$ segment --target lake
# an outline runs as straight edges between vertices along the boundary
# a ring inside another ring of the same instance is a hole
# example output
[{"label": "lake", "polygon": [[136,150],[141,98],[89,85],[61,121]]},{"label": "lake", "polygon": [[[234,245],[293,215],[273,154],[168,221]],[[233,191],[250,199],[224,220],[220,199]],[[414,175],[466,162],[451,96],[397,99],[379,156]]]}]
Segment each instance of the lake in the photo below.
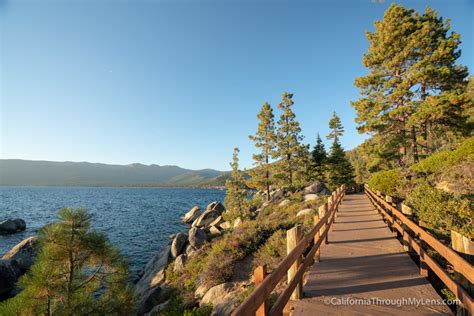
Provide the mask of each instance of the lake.
[{"label": "lake", "polygon": [[204,208],[212,201],[223,201],[225,194],[224,190],[204,189],[170,188],[119,188],[97,187],[0,187],[0,221],[7,218],[21,218],[25,220],[27,227],[25,231],[12,235],[0,236],[0,256],[22,240],[37,233],[41,227],[56,220],[58,210],[64,207],[84,208],[94,215],[93,227],[99,231],[106,233],[109,238],[129,260],[131,274],[136,274],[152,256],[169,242],[169,236],[174,233],[187,231],[187,227],[179,218],[196,204]]}]

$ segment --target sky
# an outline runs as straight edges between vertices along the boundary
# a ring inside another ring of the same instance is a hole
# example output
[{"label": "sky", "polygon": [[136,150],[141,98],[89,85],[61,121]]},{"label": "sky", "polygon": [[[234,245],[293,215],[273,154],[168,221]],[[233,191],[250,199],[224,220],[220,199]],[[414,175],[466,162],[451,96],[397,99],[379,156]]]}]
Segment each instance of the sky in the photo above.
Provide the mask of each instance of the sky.
[{"label": "sky", "polygon": [[[233,148],[239,146],[241,167],[251,168],[254,147],[248,136],[257,130],[256,116],[264,102],[268,101],[275,109],[284,91],[294,93],[294,110],[301,125],[305,143],[313,145],[318,131],[324,138],[328,133],[328,120],[336,110],[346,130],[341,142],[346,149],[352,149],[368,137],[356,132],[355,113],[349,102],[358,98],[358,89],[353,86],[354,79],[367,73],[362,64],[362,57],[369,47],[364,32],[373,30],[373,21],[381,19],[390,2],[368,0],[324,1],[235,1],[225,0],[203,1],[73,1],[16,1],[0,0],[0,157],[37,160],[102,162],[116,164],[140,163],[179,166],[192,169],[211,168],[228,171]],[[473,23],[474,1],[466,0],[442,1],[418,1],[401,1],[406,6],[422,12],[427,4],[438,11],[441,16],[451,19],[452,29],[462,35],[460,63],[473,69]]]}]

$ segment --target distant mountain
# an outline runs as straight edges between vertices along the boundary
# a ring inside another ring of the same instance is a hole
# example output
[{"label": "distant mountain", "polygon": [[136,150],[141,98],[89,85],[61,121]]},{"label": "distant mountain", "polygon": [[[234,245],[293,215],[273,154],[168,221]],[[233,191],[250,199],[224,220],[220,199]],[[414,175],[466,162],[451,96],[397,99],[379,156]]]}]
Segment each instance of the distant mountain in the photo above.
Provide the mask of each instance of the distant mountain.
[{"label": "distant mountain", "polygon": [[38,186],[144,186],[167,187],[211,187],[223,185],[229,173],[211,169],[195,170],[184,169],[177,166],[167,166],[135,164],[125,165],[113,165],[98,163],[37,161],[14,159],[0,159],[0,185],[6,185],[23,186],[27,185]]}]

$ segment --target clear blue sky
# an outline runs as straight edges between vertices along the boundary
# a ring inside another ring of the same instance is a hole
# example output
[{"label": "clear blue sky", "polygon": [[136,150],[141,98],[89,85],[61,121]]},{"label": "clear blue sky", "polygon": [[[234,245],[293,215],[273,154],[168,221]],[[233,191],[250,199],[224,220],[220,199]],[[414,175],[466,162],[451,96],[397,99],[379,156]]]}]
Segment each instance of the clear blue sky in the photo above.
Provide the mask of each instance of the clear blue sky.
[{"label": "clear blue sky", "polygon": [[[380,18],[391,2],[375,3],[370,0],[350,1],[90,1],[0,1],[1,39],[1,157],[41,160],[98,162],[126,164],[135,162],[178,165],[183,167],[227,169],[234,145],[240,147],[242,165],[250,168],[253,146],[247,135],[256,131],[256,114],[266,100],[275,108],[284,90],[294,93],[295,111],[307,143],[313,144],[317,131],[324,135],[328,133],[327,122],[334,110],[341,116],[346,132],[341,142],[347,150],[363,142],[364,136],[356,133],[354,120],[355,114],[349,103],[358,97],[358,90],[353,87],[354,78],[367,73],[360,61],[368,46],[364,31],[373,30],[373,21]],[[462,34],[462,57],[458,61],[472,69],[474,1],[438,1],[402,2],[408,6],[422,11],[427,4],[444,16],[452,19],[452,29]]]}]

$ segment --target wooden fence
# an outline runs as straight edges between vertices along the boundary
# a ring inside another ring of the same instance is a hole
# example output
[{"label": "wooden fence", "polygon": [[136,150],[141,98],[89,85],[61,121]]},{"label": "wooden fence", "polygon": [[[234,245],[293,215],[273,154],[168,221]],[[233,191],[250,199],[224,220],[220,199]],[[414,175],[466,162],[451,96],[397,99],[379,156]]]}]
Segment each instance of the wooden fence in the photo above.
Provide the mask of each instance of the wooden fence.
[{"label": "wooden fence", "polygon": [[[234,316],[244,316],[255,315],[259,316],[270,315],[281,315],[290,298],[295,299],[299,299],[302,295],[303,276],[308,267],[314,263],[314,260],[319,260],[320,247],[323,241],[327,242],[327,238],[329,230],[336,217],[336,214],[345,194],[345,189],[342,185],[328,198],[328,202],[323,205],[319,208],[319,216],[315,216],[314,220],[315,224],[311,231],[302,238],[299,225],[287,231],[287,246],[288,254],[273,272],[267,276],[265,266],[260,266],[255,269],[254,276],[256,288],[253,292],[232,314]],[[285,288],[281,293],[270,310],[267,303],[269,296],[286,274],[287,278],[287,284]],[[306,257],[302,257],[306,252]]]},{"label": "wooden fence", "polygon": [[434,237],[419,226],[396,208],[391,198],[383,195],[379,192],[375,192],[366,185],[365,192],[368,197],[376,208],[384,218],[395,236],[402,236],[404,247],[406,251],[414,251],[419,255],[420,261],[420,274],[424,276],[428,276],[428,269],[431,269],[454,295],[459,299],[465,309],[472,315],[474,315],[474,308],[473,299],[469,294],[462,286],[452,278],[450,274],[446,271],[427,253],[428,247],[432,248],[435,251],[449,263],[457,273],[461,274],[470,284],[471,289],[474,282],[474,267],[453,250],[443,244]]}]

